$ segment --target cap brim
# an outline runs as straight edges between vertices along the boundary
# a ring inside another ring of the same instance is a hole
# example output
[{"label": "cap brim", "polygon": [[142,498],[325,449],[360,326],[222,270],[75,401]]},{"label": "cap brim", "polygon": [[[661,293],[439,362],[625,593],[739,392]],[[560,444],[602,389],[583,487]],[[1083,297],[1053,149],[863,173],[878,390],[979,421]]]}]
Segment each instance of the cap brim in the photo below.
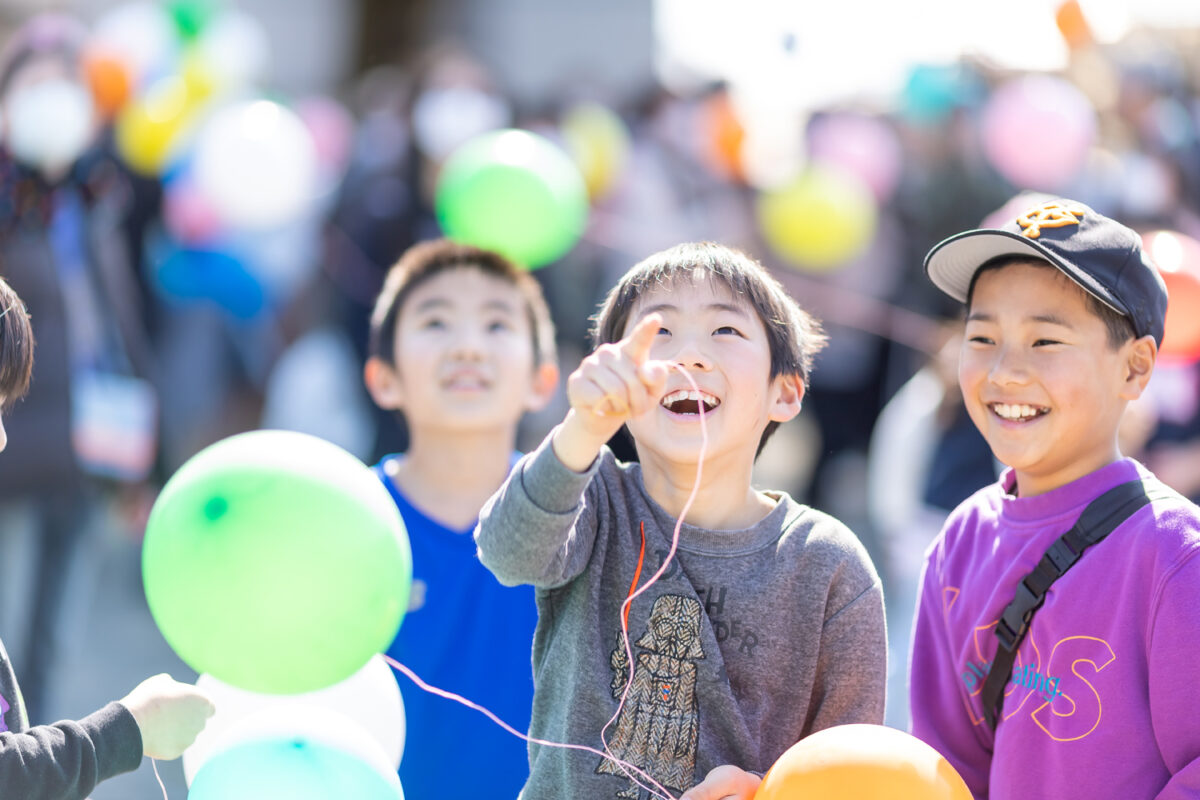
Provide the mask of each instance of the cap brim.
[{"label": "cap brim", "polygon": [[924,266],[927,276],[942,291],[961,302],[966,302],[972,279],[980,266],[992,259],[1005,256],[1030,256],[1048,261],[1069,277],[1083,289],[1121,314],[1128,313],[1108,289],[1069,262],[1064,260],[1034,240],[1018,233],[997,229],[980,229],[961,233],[944,240],[932,249],[926,257]]}]

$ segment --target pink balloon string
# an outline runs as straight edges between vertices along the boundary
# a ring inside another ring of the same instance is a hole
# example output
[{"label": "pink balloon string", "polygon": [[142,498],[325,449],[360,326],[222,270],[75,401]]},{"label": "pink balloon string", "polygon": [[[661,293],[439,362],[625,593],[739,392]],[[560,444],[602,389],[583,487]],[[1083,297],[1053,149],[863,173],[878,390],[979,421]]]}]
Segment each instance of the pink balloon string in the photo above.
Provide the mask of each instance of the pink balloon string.
[{"label": "pink balloon string", "polygon": [[[630,671],[625,688],[615,713],[600,731],[603,751],[584,745],[555,742],[528,736],[509,725],[489,709],[462,696],[428,684],[406,666],[385,653],[381,654],[386,662],[405,675],[424,691],[461,704],[483,714],[504,730],[528,742],[544,746],[585,751],[612,761],[639,787],[664,800],[677,800],[674,796],[642,769],[617,757],[610,749],[605,733],[620,716],[633,683],[635,664],[629,637],[626,612],[636,598],[643,594],[663,575],[675,556],[683,522],[698,495],[702,479],[702,469],[708,446],[708,438],[703,401],[698,406],[701,435],[701,444],[693,487],[681,510],[673,531],[671,546],[659,569],[636,591],[632,591],[622,604],[620,612],[622,638]],[[151,759],[152,768],[165,800],[169,800],[168,794],[158,770],[156,761]],[[684,375],[694,391],[699,392],[698,385],[686,369],[677,364],[669,364]]]},{"label": "pink balloon string", "polygon": [[[626,611],[635,599],[646,592],[666,571],[675,555],[685,517],[698,496],[702,479],[702,469],[708,446],[708,438],[703,401],[698,406],[701,437],[701,443],[693,487],[681,510],[673,531],[671,546],[659,569],[640,587],[626,598],[620,609],[621,631],[629,672],[624,691],[614,714],[600,731],[603,751],[584,745],[555,742],[528,736],[512,727],[487,708],[464,697],[428,684],[407,667],[386,654],[382,654],[387,663],[404,674],[424,691],[459,703],[483,714],[506,731],[528,742],[544,746],[584,751],[612,761],[639,787],[664,800],[677,800],[670,792],[642,769],[618,758],[611,750],[605,733],[620,716],[633,683],[635,666],[628,630]],[[699,392],[699,386],[685,368],[677,364],[668,364],[683,374],[695,392]]]}]

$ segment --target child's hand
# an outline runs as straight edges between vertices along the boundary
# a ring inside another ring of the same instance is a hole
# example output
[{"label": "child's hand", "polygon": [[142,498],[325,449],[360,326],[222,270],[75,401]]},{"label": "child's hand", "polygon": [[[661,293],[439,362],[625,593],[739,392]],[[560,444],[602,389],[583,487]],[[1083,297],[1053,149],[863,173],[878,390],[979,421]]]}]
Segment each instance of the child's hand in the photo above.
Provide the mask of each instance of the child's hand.
[{"label": "child's hand", "polygon": [[164,673],[146,679],[120,701],[133,715],[141,731],[144,755],[155,759],[168,760],[178,758],[193,742],[215,709],[210,699],[195,686],[176,681]]},{"label": "child's hand", "polygon": [[582,417],[604,418],[602,426],[615,432],[626,419],[643,414],[656,403],[667,379],[667,364],[648,360],[649,352],[662,323],[661,315],[651,314],[645,318],[621,341],[601,346],[584,360],[568,380],[568,397],[571,407]]},{"label": "child's hand", "polygon": [[603,345],[585,359],[568,379],[567,393],[571,411],[555,440],[555,451],[568,467],[581,471],[591,463],[602,444],[618,431],[625,421],[650,411],[658,401],[667,381],[669,367],[665,362],[649,360],[649,352],[662,323],[660,315],[652,314],[644,318],[622,341]]},{"label": "child's hand", "polygon": [[684,793],[678,800],[726,800],[730,798],[734,800],[752,800],[761,781],[760,777],[732,765],[722,765],[709,772],[704,781]]}]

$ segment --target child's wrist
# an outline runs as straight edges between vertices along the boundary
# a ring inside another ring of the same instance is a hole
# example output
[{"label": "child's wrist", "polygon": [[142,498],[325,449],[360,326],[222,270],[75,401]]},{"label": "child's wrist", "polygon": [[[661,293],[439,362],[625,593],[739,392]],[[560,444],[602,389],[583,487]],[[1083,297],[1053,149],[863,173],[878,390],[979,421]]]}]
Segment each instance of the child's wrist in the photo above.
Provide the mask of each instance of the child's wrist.
[{"label": "child's wrist", "polygon": [[603,435],[599,432],[593,431],[585,424],[579,413],[571,409],[563,423],[558,426],[552,434],[551,447],[562,464],[572,471],[580,473],[587,471],[600,453],[601,448],[611,435]]}]

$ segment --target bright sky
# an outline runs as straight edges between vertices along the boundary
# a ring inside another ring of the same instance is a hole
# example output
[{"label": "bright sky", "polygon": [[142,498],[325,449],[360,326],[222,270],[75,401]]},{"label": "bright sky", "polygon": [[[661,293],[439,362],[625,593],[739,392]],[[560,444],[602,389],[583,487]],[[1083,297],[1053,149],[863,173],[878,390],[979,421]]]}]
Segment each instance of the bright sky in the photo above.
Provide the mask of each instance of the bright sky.
[{"label": "bright sky", "polygon": [[[655,0],[655,23],[660,55],[704,76],[727,79],[734,85],[770,96],[774,105],[810,108],[849,96],[893,97],[903,85],[909,66],[915,63],[947,63],[964,54],[974,54],[1005,67],[1047,71],[1065,66],[1067,51],[1053,17],[1062,0],[1011,0],[985,4],[970,0],[770,0]],[[1200,0],[1080,0],[1080,5],[1098,41],[1115,41],[1136,24],[1160,27],[1200,27]]]}]

